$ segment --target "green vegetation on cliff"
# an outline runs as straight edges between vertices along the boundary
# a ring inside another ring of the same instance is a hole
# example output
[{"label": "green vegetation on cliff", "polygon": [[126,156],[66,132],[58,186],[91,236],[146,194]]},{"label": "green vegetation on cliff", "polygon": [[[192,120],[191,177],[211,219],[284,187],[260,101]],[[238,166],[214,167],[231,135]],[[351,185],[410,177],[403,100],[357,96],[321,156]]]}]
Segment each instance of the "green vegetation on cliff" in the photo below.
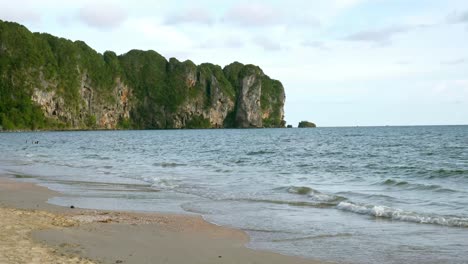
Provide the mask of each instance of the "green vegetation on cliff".
[{"label": "green vegetation on cliff", "polygon": [[264,74],[262,70],[258,66],[252,65],[244,65],[238,62],[234,62],[223,69],[224,73],[228,80],[232,83],[238,94],[239,94],[245,77],[252,76],[259,76],[253,85],[259,84],[261,88],[260,102],[261,108],[261,112],[266,114],[264,118],[262,116],[263,127],[284,127],[285,125],[283,113],[284,102],[285,98],[284,89],[281,82],[272,79],[268,76]]},{"label": "green vegetation on cliff", "polygon": [[172,57],[169,61],[155,51],[132,50],[120,56],[111,51],[100,54],[81,41],[72,41],[43,33],[32,33],[25,27],[16,23],[0,21],[0,127],[6,130],[23,129],[93,129],[114,128],[131,129],[237,127],[235,116],[240,111],[238,107],[239,95],[242,89],[244,77],[255,76],[255,82],[261,84],[257,89],[261,89],[260,109],[242,109],[242,111],[258,111],[257,115],[263,116],[263,127],[284,127],[283,115],[284,90],[280,82],[269,78],[258,66],[234,63],[222,69],[220,66],[207,63],[198,66],[190,61],[181,62]]},{"label": "green vegetation on cliff", "polygon": [[45,117],[40,107],[31,100],[34,89],[42,88],[40,86],[50,83],[47,89],[54,89],[57,94],[62,97],[72,114],[77,114],[78,109],[81,99],[78,88],[81,82],[80,75],[86,74],[94,87],[99,98],[110,100],[109,90],[116,75],[100,54],[89,47],[83,42],[79,41],[74,42],[46,34],[32,33],[19,24],[0,21],[0,116],[3,129],[30,129],[63,128],[73,126],[70,120],[57,120]]},{"label": "green vegetation on cliff", "polygon": [[264,119],[263,122],[264,127],[284,127],[285,123],[282,111],[284,103],[284,90],[282,85],[279,81],[270,79],[267,75],[262,78],[262,91],[261,102],[262,110],[271,110],[271,113],[269,117]]}]

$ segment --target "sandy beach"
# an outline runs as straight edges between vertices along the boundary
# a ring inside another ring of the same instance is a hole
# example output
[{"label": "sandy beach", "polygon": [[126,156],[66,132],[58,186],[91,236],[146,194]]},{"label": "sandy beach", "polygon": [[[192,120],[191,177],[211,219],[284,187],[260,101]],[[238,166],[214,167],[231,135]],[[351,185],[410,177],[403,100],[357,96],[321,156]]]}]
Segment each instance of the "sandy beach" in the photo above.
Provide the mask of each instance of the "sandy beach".
[{"label": "sandy beach", "polygon": [[320,263],[316,261],[245,248],[249,238],[243,231],[213,225],[196,216],[88,210],[55,206],[46,203],[47,199],[61,195],[46,188],[29,183],[16,181],[6,175],[0,177],[0,263],[293,263]]}]

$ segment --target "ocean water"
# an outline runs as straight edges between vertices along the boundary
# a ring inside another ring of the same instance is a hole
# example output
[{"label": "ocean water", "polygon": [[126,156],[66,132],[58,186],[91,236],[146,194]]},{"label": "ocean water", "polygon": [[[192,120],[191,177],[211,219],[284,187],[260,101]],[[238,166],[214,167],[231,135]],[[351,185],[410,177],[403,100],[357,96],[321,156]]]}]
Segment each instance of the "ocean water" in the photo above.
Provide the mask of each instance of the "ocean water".
[{"label": "ocean water", "polygon": [[49,203],[90,208],[201,214],[208,221],[245,230],[251,235],[250,247],[341,263],[468,263],[468,126],[429,126],[425,127],[374,127],[295,129],[199,130],[69,132],[0,133],[0,171],[8,172],[25,181],[32,181],[64,193],[64,197],[52,198]]}]

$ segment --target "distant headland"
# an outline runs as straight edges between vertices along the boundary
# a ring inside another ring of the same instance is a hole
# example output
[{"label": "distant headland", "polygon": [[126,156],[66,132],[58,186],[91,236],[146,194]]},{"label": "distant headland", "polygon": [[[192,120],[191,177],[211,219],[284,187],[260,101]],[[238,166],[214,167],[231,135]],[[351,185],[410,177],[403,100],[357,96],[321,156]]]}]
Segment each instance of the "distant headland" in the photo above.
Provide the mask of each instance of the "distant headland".
[{"label": "distant headland", "polygon": [[246,65],[236,62],[224,67],[208,63],[197,65],[188,60],[181,62],[174,58],[167,60],[155,51],[132,50],[122,55],[117,55],[110,50],[100,54],[81,41],[72,41],[45,33],[32,33],[25,27],[16,23],[0,21],[0,128],[4,130],[28,130],[45,129],[50,130],[85,129],[160,129],[183,128],[244,128],[285,127],[284,114],[285,92],[281,82],[270,78],[258,66]]}]

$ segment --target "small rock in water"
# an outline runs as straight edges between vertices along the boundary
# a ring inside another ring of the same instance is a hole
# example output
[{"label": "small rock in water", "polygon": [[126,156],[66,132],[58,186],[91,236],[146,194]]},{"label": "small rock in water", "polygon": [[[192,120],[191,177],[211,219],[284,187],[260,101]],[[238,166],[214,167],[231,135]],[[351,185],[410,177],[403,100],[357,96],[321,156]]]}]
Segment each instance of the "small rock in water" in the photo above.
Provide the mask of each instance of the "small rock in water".
[{"label": "small rock in water", "polygon": [[299,121],[298,128],[315,128],[316,126],[316,124],[311,122],[305,121],[301,121],[300,123]]}]

